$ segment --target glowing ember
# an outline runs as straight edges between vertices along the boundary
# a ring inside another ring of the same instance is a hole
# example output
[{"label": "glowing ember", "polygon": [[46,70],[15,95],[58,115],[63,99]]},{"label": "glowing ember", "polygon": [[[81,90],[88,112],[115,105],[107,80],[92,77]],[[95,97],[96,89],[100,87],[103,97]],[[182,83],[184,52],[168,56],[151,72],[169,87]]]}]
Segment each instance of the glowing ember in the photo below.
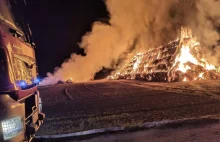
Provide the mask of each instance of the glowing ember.
[{"label": "glowing ember", "polygon": [[69,83],[73,83],[73,78],[71,77],[65,82]]},{"label": "glowing ember", "polygon": [[204,73],[200,73],[199,75],[199,79],[200,78],[204,79],[203,78]]},{"label": "glowing ember", "polygon": [[187,78],[185,76],[183,80],[185,83],[187,80]]},{"label": "glowing ember", "polygon": [[113,75],[108,77],[108,79],[142,79],[150,81],[170,81],[168,82],[177,81],[188,81],[206,79],[220,79],[220,75],[219,68],[211,64],[204,58],[204,54],[201,47],[199,42],[194,38],[193,39],[191,30],[182,27],[181,32],[181,38],[175,41],[171,42],[166,46],[161,47],[151,50],[146,53],[139,53],[136,55],[123,66],[116,71],[118,72]]}]

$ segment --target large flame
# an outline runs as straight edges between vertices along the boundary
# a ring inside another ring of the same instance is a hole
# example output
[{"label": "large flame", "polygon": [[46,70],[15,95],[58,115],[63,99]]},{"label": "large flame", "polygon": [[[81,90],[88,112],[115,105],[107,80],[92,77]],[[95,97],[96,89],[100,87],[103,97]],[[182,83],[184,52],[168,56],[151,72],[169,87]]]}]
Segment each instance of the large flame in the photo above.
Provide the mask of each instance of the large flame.
[{"label": "large flame", "polygon": [[200,44],[197,39],[192,37],[192,33],[190,29],[186,28],[181,28],[181,37],[175,41],[171,42],[166,46],[165,46],[150,50],[146,53],[139,53],[136,55],[124,65],[120,68],[112,75],[107,78],[112,79],[144,79],[150,81],[170,81],[168,82],[175,81],[185,81],[207,79],[219,79],[220,77],[219,68],[210,63],[206,60]]}]

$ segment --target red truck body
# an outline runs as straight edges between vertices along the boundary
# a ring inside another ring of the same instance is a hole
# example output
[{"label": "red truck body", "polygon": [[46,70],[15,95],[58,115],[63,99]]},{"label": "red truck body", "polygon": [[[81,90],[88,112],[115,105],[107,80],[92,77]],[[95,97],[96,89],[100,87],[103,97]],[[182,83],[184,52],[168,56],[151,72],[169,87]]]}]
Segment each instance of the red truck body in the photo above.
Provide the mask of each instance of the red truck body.
[{"label": "red truck body", "polygon": [[31,141],[37,131],[43,122],[45,115],[41,111],[41,102],[40,95],[37,88],[37,74],[35,53],[34,48],[35,48],[33,42],[29,39],[31,39],[31,34],[26,31],[30,30],[29,27],[21,28],[16,24],[14,16],[10,8],[10,0],[0,0],[0,141],[9,142],[14,142]]}]

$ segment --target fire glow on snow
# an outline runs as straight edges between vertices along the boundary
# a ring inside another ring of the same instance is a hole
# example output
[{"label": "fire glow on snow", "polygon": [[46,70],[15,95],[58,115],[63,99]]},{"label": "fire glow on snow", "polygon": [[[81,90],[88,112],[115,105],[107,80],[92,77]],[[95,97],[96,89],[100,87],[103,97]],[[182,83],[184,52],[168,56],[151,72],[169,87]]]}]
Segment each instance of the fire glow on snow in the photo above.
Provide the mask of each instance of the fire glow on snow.
[{"label": "fire glow on snow", "polygon": [[170,82],[175,81],[191,81],[205,79],[219,79],[220,75],[219,68],[213,65],[206,60],[200,44],[196,39],[192,37],[192,33],[190,29],[186,28],[181,28],[181,37],[165,46],[150,50],[145,53],[139,53],[130,60],[120,68],[112,75],[107,78],[110,79],[141,79],[151,81],[166,81]]}]

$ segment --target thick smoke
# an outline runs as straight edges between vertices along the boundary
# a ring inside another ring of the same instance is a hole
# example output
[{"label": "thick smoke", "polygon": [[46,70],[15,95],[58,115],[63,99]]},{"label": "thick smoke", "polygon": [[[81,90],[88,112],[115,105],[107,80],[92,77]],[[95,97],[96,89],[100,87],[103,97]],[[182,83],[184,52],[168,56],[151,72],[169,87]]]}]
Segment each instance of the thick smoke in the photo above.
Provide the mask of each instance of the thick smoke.
[{"label": "thick smoke", "polygon": [[215,28],[220,22],[220,13],[218,9],[220,6],[220,2],[215,0],[137,0],[105,0],[110,16],[110,20],[108,24],[100,22],[95,22],[93,25],[92,31],[85,34],[82,38],[82,42],[80,43],[80,47],[85,49],[86,56],[82,56],[74,54],[71,55],[71,58],[60,67],[55,70],[54,74],[48,73],[48,77],[43,82],[43,84],[51,84],[56,82],[59,80],[68,80],[71,76],[74,81],[78,82],[81,81],[87,81],[94,78],[95,74],[104,68],[116,68],[117,63],[129,55],[129,54],[147,50],[147,49],[156,47],[162,44],[166,44],[167,42],[176,38],[182,25],[191,27],[198,39],[202,41],[209,56],[211,55],[216,64],[216,62],[219,56],[218,53],[219,48],[211,49],[212,45],[220,38]]},{"label": "thick smoke", "polygon": [[[213,44],[216,44],[216,40],[220,40],[220,35],[218,32],[217,28],[219,28],[220,26],[220,9],[219,11],[220,5],[220,1],[218,0],[200,0],[197,4],[198,14],[197,12],[196,18],[194,22],[190,22],[192,23],[192,27],[198,39],[202,44],[205,48],[204,47],[205,53],[206,53],[208,58],[212,63],[216,65],[220,65],[220,45],[213,47]],[[194,20],[192,19],[191,19],[192,21]]]}]

